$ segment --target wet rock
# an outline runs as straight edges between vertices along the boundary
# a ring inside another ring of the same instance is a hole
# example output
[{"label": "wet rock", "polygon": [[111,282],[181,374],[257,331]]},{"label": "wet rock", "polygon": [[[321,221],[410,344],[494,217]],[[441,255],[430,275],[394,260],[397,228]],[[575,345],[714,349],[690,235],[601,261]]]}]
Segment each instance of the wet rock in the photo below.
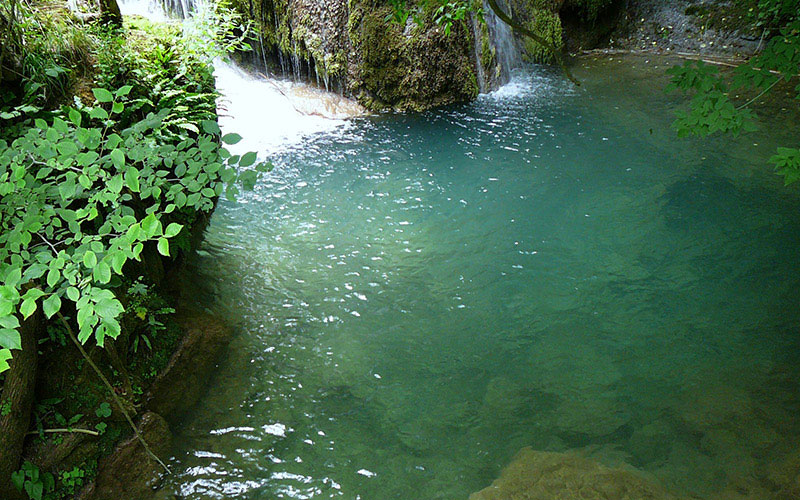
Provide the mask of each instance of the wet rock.
[{"label": "wet rock", "polygon": [[315,80],[326,88],[355,97],[362,105],[371,110],[399,109],[404,110],[419,110],[441,105],[473,100],[478,92],[473,33],[464,23],[454,23],[450,35],[427,14],[419,25],[410,19],[404,26],[391,20],[393,8],[385,2],[377,4],[366,0],[331,0],[323,2],[315,0],[289,0],[265,3],[234,0],[233,5],[249,18],[260,24],[265,58],[273,58],[276,71],[291,73],[295,79]]},{"label": "wet rock", "polygon": [[230,342],[232,334],[230,329],[213,316],[205,314],[195,314],[180,319],[185,335],[167,366],[153,383],[146,396],[146,408],[171,420],[176,419],[195,404],[204,393],[207,381],[223,348]]},{"label": "wet rock", "polygon": [[[152,459],[135,436],[118,445],[114,452],[100,462],[97,477],[94,483],[78,497],[82,500],[102,500],[141,499],[148,498],[160,483],[161,465]],[[148,412],[143,415],[138,426],[141,434],[153,453],[160,457],[165,457],[170,450],[172,435],[166,421],[156,413]]]},{"label": "wet rock", "polygon": [[691,443],[677,441],[672,444],[669,455],[662,467],[653,472],[667,484],[680,491],[689,492],[696,496],[705,497],[724,486],[726,474],[725,469],[727,465],[717,458],[704,453]]},{"label": "wet rock", "polygon": [[796,499],[800,498],[800,449],[789,454],[782,460],[767,468],[765,476],[766,484],[778,491],[777,498],[781,500]]},{"label": "wet rock", "polygon": [[468,500],[571,500],[575,499],[588,500],[675,500],[675,498],[645,476],[633,470],[606,467],[575,452],[559,453],[536,451],[529,448],[523,448],[492,485],[470,496]]}]

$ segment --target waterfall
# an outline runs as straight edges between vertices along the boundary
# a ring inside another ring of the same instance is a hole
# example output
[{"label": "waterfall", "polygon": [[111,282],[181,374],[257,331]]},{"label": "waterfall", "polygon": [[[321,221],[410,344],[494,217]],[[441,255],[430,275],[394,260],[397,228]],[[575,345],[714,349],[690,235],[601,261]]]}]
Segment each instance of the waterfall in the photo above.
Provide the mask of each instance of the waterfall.
[{"label": "waterfall", "polygon": [[[495,46],[497,60],[500,64],[502,72],[502,82],[506,82],[510,79],[511,71],[515,68],[519,67],[521,63],[521,57],[513,34],[511,29],[508,25],[498,18],[486,2],[484,2],[484,18],[488,29],[491,42]],[[498,4],[503,10],[511,15],[511,11],[504,0],[498,0]],[[481,39],[476,38],[476,46]],[[482,65],[478,59],[478,66]]]},{"label": "waterfall", "polygon": [[[245,71],[233,62],[218,60],[214,61],[214,72],[217,90],[222,94],[217,103],[220,126],[224,131],[239,133],[244,139],[232,149],[239,151],[249,151],[272,152],[295,143],[309,134],[337,129],[345,125],[345,119],[365,114],[365,110],[355,102],[342,96],[321,90],[299,82],[302,62],[298,56],[292,55],[290,61],[297,82],[284,81]],[[201,2],[210,0],[118,0],[123,15],[139,15],[160,22],[178,19],[188,19],[202,7]],[[329,80],[324,76],[326,88]]]}]

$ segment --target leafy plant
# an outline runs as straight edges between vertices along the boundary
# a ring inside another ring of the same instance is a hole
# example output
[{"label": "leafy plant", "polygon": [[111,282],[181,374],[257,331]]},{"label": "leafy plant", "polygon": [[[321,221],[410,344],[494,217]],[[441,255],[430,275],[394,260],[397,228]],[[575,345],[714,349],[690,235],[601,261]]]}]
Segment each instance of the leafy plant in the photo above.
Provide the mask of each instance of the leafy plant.
[{"label": "leafy plant", "polygon": [[163,317],[176,311],[172,308],[167,306],[165,301],[154,292],[138,278],[127,290],[127,310],[139,321],[143,323],[142,327],[135,329],[132,333],[131,349],[134,353],[138,352],[140,344],[144,344],[148,349],[152,351],[152,340],[158,333],[166,328],[162,321]]},{"label": "leafy plant", "polygon": [[209,212],[214,206],[216,198],[226,190],[230,197],[239,192],[233,182],[239,180],[249,184],[256,178],[256,154],[230,155],[218,142],[235,143],[241,138],[233,133],[222,137],[215,121],[202,121],[203,134],[177,142],[163,133],[167,108],[115,133],[115,117],[124,111],[126,99],[133,87],[124,86],[114,92],[104,89],[93,90],[100,106],[81,110],[66,108],[66,120],[57,116],[50,124],[42,119],[11,143],[0,140],[0,280],[0,349],[20,349],[19,321],[16,315],[28,319],[40,306],[46,318],[62,317],[62,304],[69,301],[76,312],[77,338],[83,344],[91,338],[101,347],[107,338],[116,338],[120,333],[119,315],[125,310],[111,288],[112,276],[121,275],[126,262],[140,259],[146,245],[153,245],[162,256],[170,256],[170,240],[180,233],[188,217],[195,212]]},{"label": "leafy plant", "polygon": [[474,10],[469,4],[462,2],[449,2],[442,5],[434,11],[434,20],[437,25],[444,26],[445,35],[449,36],[453,25],[464,20],[469,12]]},{"label": "leafy plant", "polygon": [[19,492],[25,492],[30,500],[42,500],[44,494],[52,492],[55,487],[55,480],[52,474],[47,472],[41,473],[38,467],[31,463],[26,461],[20,470],[12,474],[12,482]]},{"label": "leafy plant", "polygon": [[76,466],[72,469],[67,471],[63,471],[59,474],[60,488],[62,495],[73,495],[78,493],[85,481],[86,473],[83,469]]},{"label": "leafy plant", "polygon": [[[688,110],[677,110],[673,126],[680,136],[694,135],[707,136],[718,132],[738,134],[742,131],[756,130],[755,117],[749,107],[781,82],[789,83],[800,71],[800,20],[794,19],[767,42],[763,51],[735,69],[731,78],[720,73],[718,69],[699,61],[688,61],[682,66],[675,66],[667,71],[672,77],[668,90],[676,90],[693,95]],[[781,147],[769,161],[775,165],[776,172],[783,177],[786,185],[800,180],[800,148]],[[754,97],[738,105],[729,97],[734,89],[755,93]],[[781,0],[769,0],[769,4],[782,8]],[[800,83],[794,87],[796,99],[800,99]]]}]

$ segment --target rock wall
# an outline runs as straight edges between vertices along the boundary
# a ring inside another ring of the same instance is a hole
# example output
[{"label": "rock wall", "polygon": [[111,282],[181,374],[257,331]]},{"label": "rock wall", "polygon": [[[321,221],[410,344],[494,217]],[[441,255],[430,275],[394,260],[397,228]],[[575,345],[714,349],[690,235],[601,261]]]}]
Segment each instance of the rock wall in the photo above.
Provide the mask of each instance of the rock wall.
[{"label": "rock wall", "polygon": [[418,25],[410,17],[403,26],[392,20],[392,7],[387,0],[334,0],[323,2],[312,0],[234,0],[234,6],[257,24],[260,34],[254,45],[258,54],[256,63],[269,66],[276,72],[293,75],[297,79],[315,80],[327,88],[353,97],[370,110],[420,110],[474,99],[481,88],[495,86],[498,82],[496,53],[486,29],[481,29],[473,19],[455,23],[448,36],[442,26],[437,25],[429,12]]}]

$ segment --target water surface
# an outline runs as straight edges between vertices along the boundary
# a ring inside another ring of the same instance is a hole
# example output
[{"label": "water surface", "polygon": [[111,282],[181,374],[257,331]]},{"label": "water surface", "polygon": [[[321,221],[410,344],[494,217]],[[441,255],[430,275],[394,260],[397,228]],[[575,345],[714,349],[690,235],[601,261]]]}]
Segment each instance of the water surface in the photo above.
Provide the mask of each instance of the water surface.
[{"label": "water surface", "polygon": [[[472,104],[425,113],[362,118],[271,153],[277,168],[239,202],[221,201],[193,269],[196,298],[234,325],[237,334],[202,402],[181,427],[165,490],[190,498],[419,500],[464,498],[489,484],[520,447],[559,451],[581,449],[608,465],[623,462],[651,474],[675,493],[707,497],[735,479],[750,478],[797,447],[800,373],[797,292],[800,281],[800,202],[796,188],[785,188],[763,163],[775,147],[796,136],[796,116],[776,110],[776,122],[787,124],[742,139],[678,140],[668,127],[678,99],[661,93],[663,67],[647,59],[586,60],[576,72],[585,85],[576,89],[557,74],[539,70],[519,75],[511,85]],[[257,143],[259,127],[233,117],[232,126]]]}]

